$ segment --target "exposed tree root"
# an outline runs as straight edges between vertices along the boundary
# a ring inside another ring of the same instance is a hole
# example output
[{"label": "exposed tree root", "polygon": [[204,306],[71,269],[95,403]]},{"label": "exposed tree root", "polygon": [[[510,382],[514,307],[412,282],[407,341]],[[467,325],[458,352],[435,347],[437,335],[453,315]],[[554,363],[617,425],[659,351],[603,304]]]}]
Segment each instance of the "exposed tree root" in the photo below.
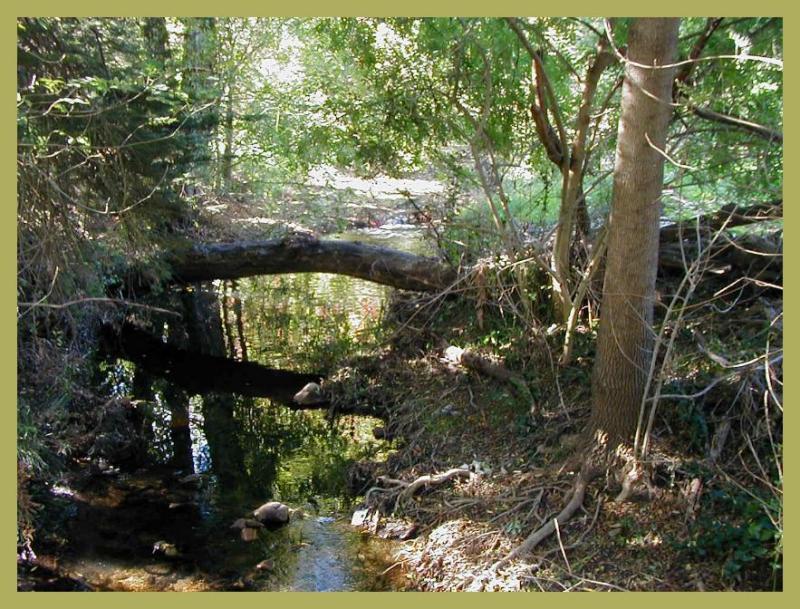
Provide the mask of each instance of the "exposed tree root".
[{"label": "exposed tree root", "polygon": [[463,476],[471,476],[472,472],[465,468],[454,468],[440,474],[428,475],[421,476],[412,482],[402,491],[398,497],[398,503],[411,498],[418,491],[423,487],[439,485],[453,478]]},{"label": "exposed tree root", "polygon": [[376,492],[398,493],[395,504],[395,506],[413,497],[418,491],[424,487],[439,485],[456,477],[465,476],[469,477],[473,475],[469,469],[462,467],[448,470],[442,474],[423,475],[411,482],[407,482],[382,476],[376,480],[383,486],[389,486],[392,488],[373,487],[368,490],[365,499],[368,504],[370,495]]},{"label": "exposed tree root", "polygon": [[582,506],[588,486],[601,470],[595,467],[590,467],[588,461],[580,470],[568,501],[566,505],[557,516],[534,531],[518,546],[507,555],[492,566],[490,571],[494,573],[514,559],[530,552],[551,535],[555,533],[558,527],[563,526],[575,513]]}]

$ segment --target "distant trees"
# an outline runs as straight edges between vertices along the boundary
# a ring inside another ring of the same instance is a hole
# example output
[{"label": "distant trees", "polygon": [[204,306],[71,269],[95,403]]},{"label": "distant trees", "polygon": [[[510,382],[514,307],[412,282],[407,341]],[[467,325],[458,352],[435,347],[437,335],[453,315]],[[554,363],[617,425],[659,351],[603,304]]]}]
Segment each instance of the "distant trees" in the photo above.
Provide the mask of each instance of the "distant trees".
[{"label": "distant trees", "polygon": [[[602,271],[607,240],[603,229],[611,198],[615,147],[629,20],[579,19],[440,19],[342,19],[317,21],[315,26],[302,25],[308,53],[305,80],[323,94],[318,121],[296,139],[333,142],[337,159],[362,172],[398,171],[426,159],[482,189],[487,221],[474,230],[491,235],[458,247],[467,259],[479,256],[481,246],[509,258],[515,305],[531,330],[554,323],[565,330],[561,364],[571,362],[574,330],[598,304],[595,280]],[[734,202],[746,191],[749,201],[773,201],[781,187],[781,21],[773,19],[683,19],[675,57],[682,62],[670,90],[671,111],[662,152],[674,160],[665,173],[666,215],[681,217]],[[531,231],[530,221],[538,213],[557,220],[551,231]],[[524,172],[532,176],[522,192],[517,174]],[[471,168],[458,156],[468,150]],[[536,306],[538,320],[528,314]]]}]

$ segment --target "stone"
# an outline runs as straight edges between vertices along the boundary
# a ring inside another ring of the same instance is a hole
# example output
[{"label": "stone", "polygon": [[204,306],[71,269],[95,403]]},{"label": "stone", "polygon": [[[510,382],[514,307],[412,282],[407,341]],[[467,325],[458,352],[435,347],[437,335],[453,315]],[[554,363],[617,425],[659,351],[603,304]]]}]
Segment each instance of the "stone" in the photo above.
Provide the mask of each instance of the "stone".
[{"label": "stone", "polygon": [[264,504],[253,512],[254,517],[263,524],[280,525],[288,523],[290,516],[289,511],[289,507],[279,502],[273,501]]},{"label": "stone", "polygon": [[254,528],[244,527],[241,531],[241,539],[247,542],[253,541],[258,538],[258,529]]},{"label": "stone", "polygon": [[327,399],[323,393],[322,389],[319,384],[311,382],[307,384],[293,396],[293,400],[296,404],[309,406],[327,403]]},{"label": "stone", "polygon": [[175,558],[179,556],[179,553],[175,545],[165,541],[161,540],[153,543],[153,554],[160,554],[170,558]]},{"label": "stone", "polygon": [[231,525],[231,529],[241,530],[245,528],[253,528],[255,529],[264,528],[264,524],[256,520],[248,518],[239,518]]}]

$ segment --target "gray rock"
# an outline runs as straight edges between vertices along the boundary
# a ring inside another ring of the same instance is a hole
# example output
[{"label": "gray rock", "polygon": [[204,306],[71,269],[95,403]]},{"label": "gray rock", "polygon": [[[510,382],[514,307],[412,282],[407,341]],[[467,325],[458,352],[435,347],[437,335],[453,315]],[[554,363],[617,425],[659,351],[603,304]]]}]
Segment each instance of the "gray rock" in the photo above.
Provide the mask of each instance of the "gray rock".
[{"label": "gray rock", "polygon": [[264,504],[253,512],[254,517],[259,521],[264,524],[280,525],[288,523],[289,519],[289,507],[279,502],[273,501]]}]

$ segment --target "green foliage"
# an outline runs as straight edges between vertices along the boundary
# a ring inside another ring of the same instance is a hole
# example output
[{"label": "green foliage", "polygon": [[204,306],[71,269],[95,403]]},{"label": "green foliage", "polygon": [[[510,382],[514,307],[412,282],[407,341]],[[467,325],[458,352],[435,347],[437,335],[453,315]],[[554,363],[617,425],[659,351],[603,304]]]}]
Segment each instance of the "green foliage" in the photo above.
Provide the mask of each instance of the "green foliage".
[{"label": "green foliage", "polygon": [[17,460],[19,465],[33,476],[41,476],[45,474],[48,468],[46,461],[46,457],[48,450],[26,401],[20,401],[18,405],[17,426]]},{"label": "green foliage", "polygon": [[782,530],[775,525],[772,514],[782,514],[781,502],[775,497],[760,497],[732,488],[714,488],[703,496],[701,516],[691,525],[689,540],[680,545],[691,559],[712,560],[720,564],[723,577],[730,581],[737,581],[753,575],[752,570],[759,567],[768,569],[768,578],[780,578],[783,554],[782,541]]}]

